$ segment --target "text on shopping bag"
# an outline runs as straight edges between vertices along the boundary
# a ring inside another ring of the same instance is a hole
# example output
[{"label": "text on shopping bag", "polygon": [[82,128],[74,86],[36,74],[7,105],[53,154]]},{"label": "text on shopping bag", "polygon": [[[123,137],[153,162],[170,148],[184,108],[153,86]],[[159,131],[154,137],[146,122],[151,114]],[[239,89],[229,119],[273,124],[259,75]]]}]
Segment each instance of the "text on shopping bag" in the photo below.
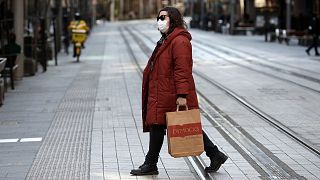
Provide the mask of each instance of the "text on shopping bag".
[{"label": "text on shopping bag", "polygon": [[202,130],[201,123],[190,123],[192,124],[175,125],[168,126],[168,136],[171,137],[183,137],[195,135],[200,135],[202,134]]}]

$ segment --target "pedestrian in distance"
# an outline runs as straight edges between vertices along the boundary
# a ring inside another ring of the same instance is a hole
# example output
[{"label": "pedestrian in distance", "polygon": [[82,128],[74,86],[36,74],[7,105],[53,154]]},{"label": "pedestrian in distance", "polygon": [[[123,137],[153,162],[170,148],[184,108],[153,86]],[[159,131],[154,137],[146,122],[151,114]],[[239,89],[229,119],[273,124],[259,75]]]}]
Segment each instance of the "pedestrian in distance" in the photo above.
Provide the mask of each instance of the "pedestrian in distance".
[{"label": "pedestrian in distance", "polygon": [[318,48],[319,42],[319,19],[316,14],[313,14],[312,17],[310,24],[308,28],[309,32],[310,31],[312,35],[312,44],[306,49],[306,53],[309,55],[310,55],[310,51],[313,47],[315,50],[315,55],[318,56],[320,55],[317,48]]},{"label": "pedestrian in distance", "polygon": [[[16,43],[16,35],[14,33],[10,33],[8,39],[8,44],[5,45],[0,51],[4,53],[3,56],[7,58],[6,64],[6,68],[7,67],[13,68],[16,64],[17,55],[21,53],[21,47],[20,45]],[[1,77],[1,73],[0,71],[0,75]]]},{"label": "pedestrian in distance", "polygon": [[21,53],[21,47],[20,45],[16,43],[16,35],[14,33],[10,33],[8,39],[8,44],[6,44],[3,48],[3,50],[5,54],[6,57],[6,55],[11,56],[15,57],[13,58],[15,59],[17,55]]},{"label": "pedestrian in distance", "polygon": [[[159,11],[157,18],[158,28],[162,36],[158,42],[143,72],[142,93],[142,108],[143,132],[149,132],[149,149],[144,162],[139,168],[131,170],[131,175],[155,175],[159,174],[157,166],[160,151],[163,144],[166,128],[166,117],[165,113],[176,111],[177,105],[182,106],[188,106],[189,109],[199,109],[192,71],[193,62],[192,57],[191,34],[187,31],[187,27],[179,10],[173,7],[166,7]],[[228,158],[225,154],[219,151],[217,146],[213,144],[207,135],[203,132],[204,149],[211,162],[209,167],[205,169],[208,172],[216,172]]]},{"label": "pedestrian in distance", "polygon": [[63,41],[65,52],[68,56],[69,52],[69,47],[70,43],[69,38],[70,40],[70,35],[68,27],[69,23],[69,17],[67,13],[66,12],[63,16],[63,34],[64,36]]},{"label": "pedestrian in distance", "polygon": [[47,49],[47,36],[45,28],[46,27],[45,23],[46,25],[45,19],[41,17],[40,20],[40,25],[38,31],[39,36],[38,37],[38,45],[37,50],[38,54],[37,56],[37,60],[40,64],[42,67],[43,72],[46,72],[47,70],[47,62],[48,58]]}]

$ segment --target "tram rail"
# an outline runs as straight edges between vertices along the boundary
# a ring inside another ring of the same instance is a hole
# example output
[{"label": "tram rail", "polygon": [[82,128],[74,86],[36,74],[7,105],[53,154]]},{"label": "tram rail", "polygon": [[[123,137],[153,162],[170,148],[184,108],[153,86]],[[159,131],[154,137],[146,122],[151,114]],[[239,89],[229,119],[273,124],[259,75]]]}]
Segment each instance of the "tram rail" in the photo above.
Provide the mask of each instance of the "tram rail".
[{"label": "tram rail", "polygon": [[[200,43],[207,45],[205,46],[209,46],[214,49],[215,49],[219,48],[219,46],[223,46],[229,49],[227,50],[220,48],[221,50],[221,51],[225,51],[226,54],[234,54],[239,57],[243,58],[243,56],[238,54],[242,53],[240,54],[245,54],[255,58],[259,58],[259,59],[264,61],[265,62],[272,63],[276,65],[280,65],[288,68],[297,69],[297,70],[306,72],[316,74],[320,74],[320,73],[315,71],[299,67],[295,66],[289,64],[271,60],[260,55],[254,54],[250,52],[246,51],[236,48],[228,46],[225,45],[221,43],[215,42],[216,45],[215,45],[204,43],[200,41]],[[204,38],[200,38],[203,39],[204,41]],[[202,36],[204,35],[199,35]],[[277,68],[276,66],[275,68]],[[282,69],[281,67],[280,69]]]},{"label": "tram rail", "polygon": [[[318,94],[320,94],[320,90],[310,87],[294,81],[281,77],[275,75],[268,72],[264,72],[260,70],[255,69],[247,66],[240,63],[238,63],[215,54],[211,51],[197,45],[195,45],[195,46],[203,51],[215,56],[225,61],[235,65],[239,66],[243,68],[248,69],[267,76],[290,83],[308,90],[314,92]],[[272,68],[275,70],[277,69],[278,72],[287,72],[286,74],[293,75],[297,76],[297,77],[303,78],[307,80],[311,81],[315,83],[320,84],[320,80],[315,78],[300,74],[299,76],[296,74],[298,73],[290,72],[285,71],[287,70],[280,70],[280,68],[274,68],[276,67]],[[251,62],[252,64],[252,61]]]}]

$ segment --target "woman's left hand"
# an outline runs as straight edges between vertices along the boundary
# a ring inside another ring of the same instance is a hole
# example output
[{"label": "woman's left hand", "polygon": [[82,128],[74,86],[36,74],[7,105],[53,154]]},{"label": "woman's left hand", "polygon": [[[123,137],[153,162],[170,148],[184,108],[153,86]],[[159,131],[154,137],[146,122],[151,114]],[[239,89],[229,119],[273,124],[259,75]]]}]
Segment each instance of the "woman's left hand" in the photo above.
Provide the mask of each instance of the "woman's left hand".
[{"label": "woman's left hand", "polygon": [[178,97],[176,101],[176,104],[180,106],[186,106],[187,104],[187,99],[182,97]]}]

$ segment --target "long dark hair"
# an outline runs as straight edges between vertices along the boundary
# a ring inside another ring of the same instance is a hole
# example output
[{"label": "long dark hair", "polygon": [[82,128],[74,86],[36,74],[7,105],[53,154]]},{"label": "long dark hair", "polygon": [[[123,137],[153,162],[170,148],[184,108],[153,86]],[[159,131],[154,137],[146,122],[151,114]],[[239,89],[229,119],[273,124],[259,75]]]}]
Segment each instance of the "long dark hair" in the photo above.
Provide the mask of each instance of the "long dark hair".
[{"label": "long dark hair", "polygon": [[[177,8],[173,7],[165,7],[158,12],[158,17],[161,11],[165,11],[167,12],[170,19],[170,26],[167,34],[169,34],[177,27],[183,28],[187,29],[187,25],[185,21],[184,22],[183,17],[182,15]],[[160,34],[164,35],[163,33]]]}]

